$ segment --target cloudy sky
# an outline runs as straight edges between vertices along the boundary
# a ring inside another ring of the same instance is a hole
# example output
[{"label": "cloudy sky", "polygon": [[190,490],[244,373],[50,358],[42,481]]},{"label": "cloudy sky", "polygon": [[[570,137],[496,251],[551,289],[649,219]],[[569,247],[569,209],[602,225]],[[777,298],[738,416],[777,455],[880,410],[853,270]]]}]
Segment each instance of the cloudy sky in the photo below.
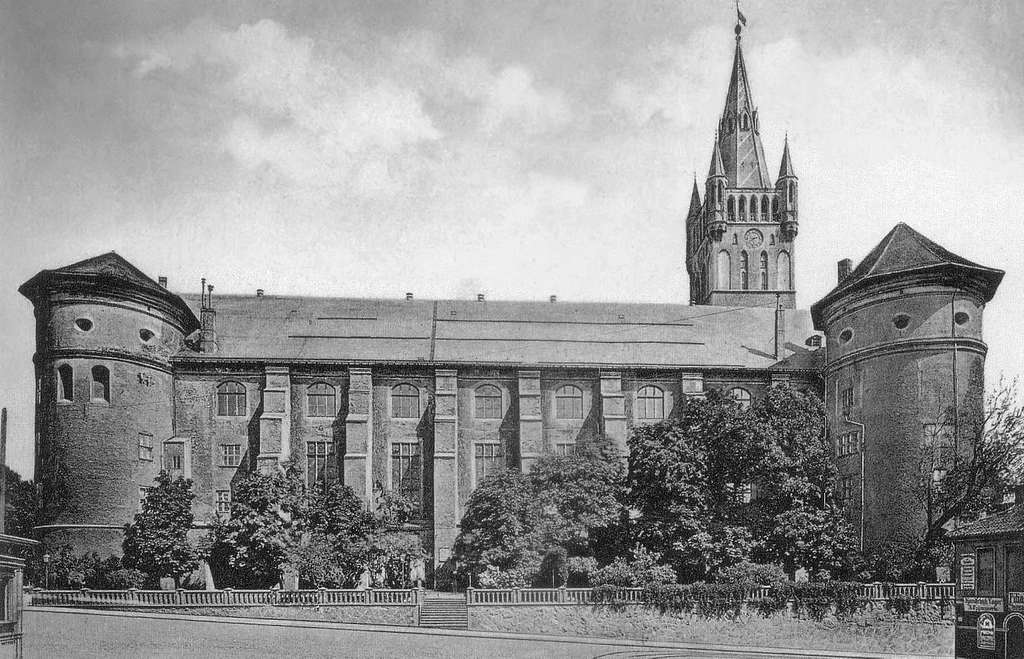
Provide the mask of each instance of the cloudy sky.
[{"label": "cloudy sky", "polygon": [[[22,473],[31,473],[33,320],[31,305],[14,290],[34,273],[113,249],[153,276],[168,275],[173,290],[193,292],[204,275],[221,291],[394,297],[452,297],[485,292],[491,297],[686,302],[683,219],[694,174],[703,180],[732,62],[734,9],[730,0],[446,1],[200,2],[0,2],[0,245],[0,404],[10,407],[12,464]],[[787,130],[801,187],[801,229],[795,259],[798,305],[807,307],[833,285],[837,258],[860,259],[899,220],[973,260],[1008,270],[1003,286],[986,314],[990,381],[1024,371],[1024,345],[1015,332],[1023,315],[1024,191],[1024,9],[1015,0],[962,2],[903,0],[829,2],[746,0],[745,54],[770,168],[776,170]]]}]

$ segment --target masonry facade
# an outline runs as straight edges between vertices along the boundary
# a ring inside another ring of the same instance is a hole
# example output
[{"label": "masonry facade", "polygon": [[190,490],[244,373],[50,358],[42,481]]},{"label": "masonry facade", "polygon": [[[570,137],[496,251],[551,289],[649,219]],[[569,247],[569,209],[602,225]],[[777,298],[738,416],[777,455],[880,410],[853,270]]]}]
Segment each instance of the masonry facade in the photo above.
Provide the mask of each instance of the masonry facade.
[{"label": "masonry facade", "polygon": [[[161,467],[194,480],[196,520],[203,524],[229,511],[233,484],[247,473],[296,466],[311,484],[340,480],[371,506],[382,492],[398,491],[416,503],[417,525],[437,567],[447,562],[468,497],[487,474],[502,468],[528,469],[542,455],[572,453],[588,443],[610,443],[624,453],[631,428],[669,418],[686,399],[717,388],[748,404],[776,383],[790,383],[826,396],[842,486],[866,494],[849,500],[852,517],[871,542],[920,523],[912,503],[893,494],[905,477],[928,410],[949,398],[976,405],[980,395],[965,385],[981,377],[985,350],[981,337],[981,313],[1003,273],[962,260],[902,225],[811,311],[795,309],[794,244],[797,232],[797,179],[786,143],[777,180],[770,182],[738,35],[733,70],[703,196],[695,183],[686,225],[690,305],[468,300],[360,299],[218,294],[205,283],[199,295],[176,295],[113,252],[39,274],[19,289],[36,307],[36,479],[42,484],[44,517],[38,531],[46,543],[72,542],[78,549],[120,554],[121,532]],[[887,324],[902,313],[911,319],[905,329],[891,330]],[[853,381],[853,408],[843,397]],[[914,376],[916,398],[904,395]],[[850,427],[865,431],[850,439]]]}]

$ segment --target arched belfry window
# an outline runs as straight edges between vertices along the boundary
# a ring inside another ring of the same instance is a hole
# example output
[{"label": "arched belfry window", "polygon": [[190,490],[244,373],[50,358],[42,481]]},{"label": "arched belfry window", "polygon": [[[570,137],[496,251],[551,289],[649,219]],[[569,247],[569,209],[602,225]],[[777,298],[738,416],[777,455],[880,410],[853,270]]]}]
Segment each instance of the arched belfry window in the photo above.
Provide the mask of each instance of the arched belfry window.
[{"label": "arched belfry window", "polygon": [[762,252],[760,256],[759,279],[759,285],[762,290],[768,290],[768,256],[766,252]]},{"label": "arched belfry window", "polygon": [[727,206],[727,216],[729,221],[735,221],[736,216],[735,213],[735,197],[731,194],[728,199]]},{"label": "arched belfry window", "polygon": [[757,221],[757,210],[758,200],[757,196],[752,196],[750,202],[750,209],[749,207],[750,215],[750,221]]},{"label": "arched belfry window", "polygon": [[746,199],[744,196],[740,196],[738,201],[739,215],[739,219],[741,222],[746,220]]},{"label": "arched belfry window", "polygon": [[329,384],[325,383],[316,383],[308,387],[307,392],[307,405],[308,415],[312,417],[328,417],[333,418],[336,414],[336,401],[335,388]]},{"label": "arched belfry window", "polygon": [[502,416],[502,397],[501,390],[493,385],[485,384],[478,387],[474,393],[474,407],[475,417],[479,419],[500,419]]},{"label": "arched belfry window", "polygon": [[556,418],[561,419],[583,419],[583,394],[581,389],[572,385],[564,385],[557,390],[555,396],[555,406]]},{"label": "arched belfry window", "polygon": [[724,182],[719,181],[717,188],[717,201],[720,206],[723,202],[724,194]]},{"label": "arched belfry window", "polygon": [[104,366],[98,365],[91,368],[92,377],[90,398],[94,401],[101,401],[110,402],[110,376],[108,368]]},{"label": "arched belfry window", "polygon": [[73,368],[68,364],[63,364],[57,368],[57,392],[58,400],[65,401],[74,401],[74,383]]},{"label": "arched belfry window", "polygon": [[772,197],[772,212],[774,218],[778,219],[779,213],[779,204],[778,197]]},{"label": "arched belfry window", "polygon": [[246,412],[246,393],[245,388],[240,382],[228,381],[220,384],[217,389],[217,412],[218,416],[244,416]]},{"label": "arched belfry window", "polygon": [[395,418],[420,418],[420,401],[419,390],[411,384],[403,383],[393,387],[391,395],[391,416]]},{"label": "arched belfry window", "polygon": [[776,277],[777,283],[776,288],[780,290],[790,290],[792,286],[791,262],[789,254],[785,251],[781,251],[777,258],[777,266]]},{"label": "arched belfry window", "polygon": [[655,386],[645,386],[638,390],[636,398],[636,418],[642,420],[661,420],[665,418],[665,395],[663,390]]},{"label": "arched belfry window", "polygon": [[749,290],[749,261],[747,251],[742,251],[740,257],[740,282],[742,290]]},{"label": "arched belfry window", "polygon": [[788,208],[794,208],[796,203],[796,187],[795,182],[791,181],[789,183]]},{"label": "arched belfry window", "polygon": [[729,252],[725,250],[721,250],[718,254],[717,259],[717,277],[716,288],[727,290],[731,289],[731,258]]},{"label": "arched belfry window", "polygon": [[767,195],[763,195],[761,202],[761,220],[765,222],[769,221],[769,203],[770,205],[769,199]]}]

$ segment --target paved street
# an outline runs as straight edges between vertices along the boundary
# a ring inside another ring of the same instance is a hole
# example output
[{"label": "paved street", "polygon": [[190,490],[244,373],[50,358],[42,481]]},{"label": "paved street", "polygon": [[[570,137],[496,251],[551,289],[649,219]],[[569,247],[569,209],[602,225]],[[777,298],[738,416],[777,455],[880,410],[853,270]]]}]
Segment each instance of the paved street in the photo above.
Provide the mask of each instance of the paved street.
[{"label": "paved street", "polygon": [[120,615],[29,609],[25,613],[25,657],[34,657],[254,657],[258,656],[327,657],[401,657],[405,658],[480,657],[562,657],[581,658],[604,657],[650,659],[665,657],[767,657],[780,655],[739,653],[726,655],[720,650],[703,651],[604,644],[480,637],[463,635],[429,634],[406,628],[361,630],[325,628],[317,623],[255,624],[229,619],[180,619],[157,616]]}]

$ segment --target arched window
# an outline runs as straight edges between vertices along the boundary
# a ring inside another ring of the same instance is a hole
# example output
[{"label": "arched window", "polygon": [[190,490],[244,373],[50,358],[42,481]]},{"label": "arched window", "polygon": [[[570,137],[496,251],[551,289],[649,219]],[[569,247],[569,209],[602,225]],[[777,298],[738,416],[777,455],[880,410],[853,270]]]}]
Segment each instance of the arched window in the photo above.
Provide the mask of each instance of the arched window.
[{"label": "arched window", "polygon": [[476,388],[474,395],[474,405],[475,417],[479,419],[500,419],[502,416],[502,395],[500,389],[493,385],[485,384]]},{"label": "arched window", "polygon": [[740,282],[742,290],[749,290],[749,261],[747,251],[742,251],[740,257]]},{"label": "arched window", "polygon": [[718,253],[717,260],[717,277],[716,288],[724,290],[731,290],[731,260],[730,255],[727,250],[722,250]]},{"label": "arched window", "polygon": [[559,419],[583,419],[583,394],[581,389],[572,385],[564,385],[556,391],[555,398],[555,416]]},{"label": "arched window", "polygon": [[779,290],[790,290],[792,287],[792,282],[791,263],[790,258],[787,252],[781,251],[777,258],[777,266],[776,277],[777,283],[776,288]]},{"label": "arched window", "polygon": [[757,210],[758,200],[757,196],[752,196],[750,200],[750,219],[752,222],[757,220]]},{"label": "arched window", "polygon": [[742,130],[746,131],[750,130],[749,117],[745,112],[741,118],[741,124]]},{"label": "arched window", "polygon": [[729,221],[735,221],[735,197],[731,194],[728,199],[727,206],[727,216]]},{"label": "arched window", "polygon": [[110,395],[109,370],[104,366],[96,365],[91,370],[92,377],[90,398],[94,401],[101,401],[110,402]]},{"label": "arched window", "polygon": [[392,388],[391,401],[392,407],[391,416],[395,418],[420,418],[420,401],[419,390],[411,384],[403,383]]},{"label": "arched window", "polygon": [[795,208],[796,202],[796,187],[795,182],[791,181],[789,183],[788,206],[789,209]]},{"label": "arched window", "polygon": [[762,252],[760,257],[759,280],[759,285],[762,290],[768,290],[768,257],[766,252]]},{"label": "arched window", "polygon": [[326,417],[333,418],[336,414],[336,401],[335,388],[329,384],[325,383],[317,383],[308,387],[307,392],[307,408],[309,417]]},{"label": "arched window", "polygon": [[724,194],[724,182],[719,181],[717,188],[717,201],[720,206],[723,202]]},{"label": "arched window", "polygon": [[65,401],[73,401],[74,397],[73,368],[68,364],[63,364],[57,368],[57,392],[58,400]]},{"label": "arched window", "polygon": [[761,220],[765,222],[769,221],[769,199],[767,195],[763,195],[761,202]]},{"label": "arched window", "polygon": [[779,204],[778,197],[772,197],[772,208],[773,218],[778,219],[779,215]]},{"label": "arched window", "polygon": [[734,116],[730,116],[728,120],[728,132],[731,133],[735,131],[736,125],[736,120]]},{"label": "arched window", "polygon": [[748,409],[751,404],[751,396],[750,392],[743,388],[739,387],[736,387],[729,390],[729,396],[739,405],[741,409]]},{"label": "arched window", "polygon": [[218,386],[217,393],[217,412],[218,416],[244,416],[246,413],[246,394],[245,387],[240,383],[231,381],[222,383]]},{"label": "arched window", "polygon": [[746,221],[746,199],[744,196],[740,196],[738,202],[738,212],[740,221]]},{"label": "arched window", "polygon": [[663,390],[655,386],[644,386],[637,392],[636,401],[636,411],[635,415],[637,419],[646,420],[660,420],[665,418],[665,396]]}]

